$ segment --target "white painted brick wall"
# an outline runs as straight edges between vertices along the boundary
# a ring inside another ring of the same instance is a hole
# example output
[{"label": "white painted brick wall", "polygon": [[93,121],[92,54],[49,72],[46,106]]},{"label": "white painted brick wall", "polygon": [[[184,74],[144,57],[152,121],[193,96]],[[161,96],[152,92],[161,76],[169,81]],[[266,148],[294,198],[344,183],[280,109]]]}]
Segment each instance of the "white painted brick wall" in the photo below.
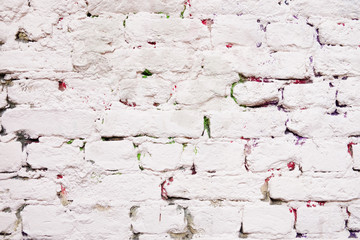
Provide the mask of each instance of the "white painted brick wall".
[{"label": "white painted brick wall", "polygon": [[257,0],[151,0],[147,1],[103,0],[13,0],[0,3],[0,235],[5,239],[138,239],[147,240],[178,239],[231,240],[240,238],[257,239],[337,239],[360,237],[360,174],[360,23],[360,2],[356,0]]}]

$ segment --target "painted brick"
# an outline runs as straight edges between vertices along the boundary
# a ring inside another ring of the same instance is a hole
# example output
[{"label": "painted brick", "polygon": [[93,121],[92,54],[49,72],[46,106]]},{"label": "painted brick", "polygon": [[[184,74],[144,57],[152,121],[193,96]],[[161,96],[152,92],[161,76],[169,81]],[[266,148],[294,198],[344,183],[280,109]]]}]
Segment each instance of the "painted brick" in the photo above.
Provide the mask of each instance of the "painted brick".
[{"label": "painted brick", "polygon": [[20,142],[12,142],[8,143],[0,143],[0,171],[3,172],[13,172],[17,171],[21,168],[22,162],[22,147]]}]

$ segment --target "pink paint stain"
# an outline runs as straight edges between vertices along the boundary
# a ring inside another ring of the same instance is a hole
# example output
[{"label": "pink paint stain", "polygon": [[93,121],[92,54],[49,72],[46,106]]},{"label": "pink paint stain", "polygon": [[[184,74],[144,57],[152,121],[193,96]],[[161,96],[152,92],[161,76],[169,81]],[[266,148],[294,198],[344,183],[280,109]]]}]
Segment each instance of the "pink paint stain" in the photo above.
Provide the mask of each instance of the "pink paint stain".
[{"label": "pink paint stain", "polygon": [[163,200],[167,200],[168,199],[167,192],[165,188],[166,180],[160,185],[161,187],[161,197]]},{"label": "pink paint stain", "polygon": [[67,194],[66,189],[61,183],[61,194],[64,196]]},{"label": "pink paint stain", "polygon": [[225,46],[228,48],[228,49],[233,47],[233,44],[230,43]]},{"label": "pink paint stain", "polygon": [[295,223],[297,220],[297,209],[295,208],[291,208],[289,209],[290,213],[294,213]]},{"label": "pink paint stain", "polygon": [[353,156],[353,151],[352,147],[353,145],[357,145],[357,143],[351,142],[348,144],[347,145],[348,153],[349,153],[352,158]]}]

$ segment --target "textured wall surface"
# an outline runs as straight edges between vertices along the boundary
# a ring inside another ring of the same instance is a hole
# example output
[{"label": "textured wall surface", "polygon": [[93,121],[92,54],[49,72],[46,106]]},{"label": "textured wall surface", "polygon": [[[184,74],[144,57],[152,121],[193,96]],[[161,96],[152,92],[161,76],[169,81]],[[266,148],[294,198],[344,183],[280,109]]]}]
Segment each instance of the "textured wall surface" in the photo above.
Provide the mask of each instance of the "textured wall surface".
[{"label": "textured wall surface", "polygon": [[1,111],[0,162],[0,237],[4,239],[131,239],[149,240],[178,239],[228,240],[241,238],[256,239],[340,239],[360,236],[360,42],[360,0],[52,0],[51,0],[0,0],[0,75],[1,79],[0,106]]}]

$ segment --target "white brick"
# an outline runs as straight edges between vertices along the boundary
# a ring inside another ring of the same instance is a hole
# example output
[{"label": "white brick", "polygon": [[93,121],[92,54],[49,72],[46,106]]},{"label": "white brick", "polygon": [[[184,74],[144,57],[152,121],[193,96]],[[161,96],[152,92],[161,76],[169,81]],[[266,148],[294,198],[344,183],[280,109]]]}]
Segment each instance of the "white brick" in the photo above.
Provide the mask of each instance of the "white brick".
[{"label": "white brick", "polygon": [[69,29],[71,32],[73,47],[74,51],[79,52],[84,52],[109,53],[114,51],[114,50],[125,46],[124,31],[122,24],[122,21],[125,20],[125,16],[113,16],[110,18],[101,16],[94,18],[87,18],[70,22]]},{"label": "white brick", "polygon": [[360,29],[358,21],[352,21],[345,19],[339,19],[338,21],[328,20],[323,21],[319,26],[319,38],[321,43],[326,44],[346,45],[351,46],[355,46],[357,47],[360,43],[359,38],[360,40]]},{"label": "white brick", "polygon": [[72,69],[71,59],[69,55],[65,53],[61,52],[49,51],[36,52],[30,51],[4,51],[0,56],[0,62],[2,63],[0,67],[0,71],[4,72],[23,71],[38,71],[43,70],[64,72],[65,71],[71,71]]},{"label": "white brick", "polygon": [[56,192],[57,188],[55,183],[47,179],[44,178],[42,179],[17,180],[16,179],[4,180],[0,181],[0,187],[1,191],[8,191],[11,200],[22,200],[26,199],[31,200],[48,201],[52,201],[57,197]]},{"label": "white brick", "polygon": [[121,0],[112,1],[92,0],[88,0],[89,11],[93,14],[100,14],[109,12],[112,13],[126,13],[135,12],[133,13],[142,12],[169,12],[171,13],[176,11],[179,15],[175,15],[180,17],[180,12],[183,10],[183,4],[184,4],[183,0],[172,0],[164,1],[158,0],[147,2],[140,0],[136,0],[129,2]]},{"label": "white brick", "polygon": [[360,48],[353,49],[348,47],[330,46],[326,46],[321,49],[317,50],[314,56],[314,63],[315,71],[324,75],[345,75],[352,76],[360,74],[360,58],[358,57],[360,53]]},{"label": "white brick", "polygon": [[294,12],[301,16],[307,17],[310,16],[315,17],[313,16],[326,17],[336,17],[357,18],[360,10],[360,3],[357,1],[348,1],[326,0],[320,0],[316,1],[306,0],[300,0],[295,2],[290,3]]},{"label": "white brick", "polygon": [[339,85],[338,86],[338,90],[337,99],[340,105],[347,105],[355,107],[356,106],[360,106],[360,97],[357,90],[358,89],[360,88],[360,83],[359,78],[353,78],[344,81],[340,81]]},{"label": "white brick", "polygon": [[237,103],[240,105],[251,106],[255,106],[265,104],[271,102],[279,102],[279,94],[278,89],[280,86],[280,84],[274,83],[254,82],[250,81],[246,81],[243,83],[237,83],[233,89],[233,95],[236,99]]},{"label": "white brick", "polygon": [[186,72],[194,68],[200,69],[200,62],[197,58],[194,51],[190,49],[168,48],[146,48],[126,50],[116,50],[108,59],[109,64],[110,68],[114,71],[132,71],[140,73],[147,69],[153,73],[157,73],[169,71],[180,72]]},{"label": "white brick", "polygon": [[207,27],[203,25],[199,19],[183,19],[175,17],[171,17],[167,18],[164,14],[157,14],[139,13],[134,15],[130,15],[128,19],[126,19],[126,40],[133,46],[140,46],[144,47],[151,46],[147,42],[156,42],[156,47],[173,47],[180,46],[183,44],[191,43],[191,45],[187,45],[187,47],[194,48],[210,48],[210,33]]},{"label": "white brick", "polygon": [[235,174],[239,173],[244,170],[245,155],[244,154],[244,145],[236,142],[226,142],[207,142],[205,143],[200,143],[196,145],[196,153],[194,156],[194,163],[196,167],[196,171],[201,172],[207,171],[216,173],[223,172],[227,174]]},{"label": "white brick", "polygon": [[295,142],[289,139],[278,138],[272,139],[266,138],[262,138],[264,139],[254,142],[256,143],[251,142],[247,143],[251,146],[250,154],[249,152],[246,157],[248,166],[251,171],[255,172],[266,171],[272,168],[277,169],[286,167],[287,163],[296,161],[297,157],[297,147],[295,146]]},{"label": "white brick", "polygon": [[12,142],[10,143],[0,143],[0,172],[12,172],[17,171],[21,168],[22,162],[22,147],[20,142]]},{"label": "white brick", "polygon": [[99,239],[104,238],[113,240],[118,239],[129,239],[131,231],[130,230],[130,226],[129,209],[123,207],[109,206],[95,205],[94,209],[90,209],[85,211],[92,211],[88,213],[84,211],[76,214],[76,230],[78,231],[74,231],[66,238],[73,239]]},{"label": "white brick", "polygon": [[263,109],[258,109],[254,111],[239,111],[241,110],[231,112],[227,111],[222,112],[218,112],[211,114],[210,118],[210,122],[211,136],[216,138],[219,137],[223,137],[236,138],[240,137],[251,138],[271,136],[282,136],[285,130],[286,115],[275,108],[269,108]]},{"label": "white brick", "polygon": [[224,47],[230,43],[235,45],[256,47],[257,44],[262,43],[264,35],[255,19],[250,20],[246,20],[237,16],[233,15],[226,15],[224,16],[218,16],[215,20],[212,26],[211,37],[212,35],[212,43],[216,46],[220,46]]},{"label": "white brick", "polygon": [[101,132],[102,136],[110,137],[115,136],[131,136],[144,134],[149,136],[166,137],[181,136],[197,138],[201,135],[203,128],[203,116],[201,116],[199,112],[191,111],[176,111],[172,112],[168,111],[147,111],[125,110],[120,111],[108,111],[105,117],[104,123],[100,132]]},{"label": "white brick", "polygon": [[80,147],[76,147],[69,145],[65,145],[57,148],[37,143],[33,143],[26,147],[27,157],[27,161],[31,166],[31,167],[35,169],[42,168],[46,168],[50,170],[54,170],[61,171],[68,167],[81,166],[83,163],[83,155],[79,148]]},{"label": "white brick", "polygon": [[294,222],[294,217],[292,213],[290,213],[289,208],[285,206],[273,206],[249,205],[244,206],[243,221],[243,233],[259,233],[280,234],[284,234],[288,233],[292,230]]},{"label": "white brick", "polygon": [[238,236],[241,226],[242,212],[240,207],[228,206],[207,206],[209,205],[201,206],[195,206],[197,205],[188,207],[188,209],[192,217],[193,228],[197,231],[197,234],[202,235],[207,235],[211,236],[223,234],[229,234],[232,238]]},{"label": "white brick", "polygon": [[183,165],[181,161],[181,157],[183,150],[183,146],[177,143],[165,144],[144,143],[140,145],[141,156],[140,159],[142,165],[145,169],[149,169],[155,171],[163,171],[174,170],[181,167]]},{"label": "white brick", "polygon": [[360,194],[359,192],[354,191],[360,183],[360,180],[356,178],[319,178],[303,177],[299,178],[281,177],[273,177],[269,182],[269,187],[270,197],[274,199],[282,199],[287,201],[292,200],[304,200],[327,201],[345,201],[359,198]]},{"label": "white brick", "polygon": [[150,206],[141,206],[137,209],[135,211],[132,222],[133,231],[136,233],[150,233],[155,234],[171,232],[172,233],[179,233],[186,232],[187,221],[186,221],[184,209],[177,205],[160,206],[156,204]]},{"label": "white brick", "polygon": [[13,232],[17,219],[15,213],[12,213],[0,212],[0,232],[6,233],[10,233]]},{"label": "white brick", "polygon": [[175,102],[186,105],[199,104],[205,103],[211,99],[218,97],[223,97],[226,95],[226,91],[227,85],[229,81],[223,79],[223,77],[217,76],[213,76],[209,77],[199,77],[198,79],[194,80],[183,81],[177,84],[176,87]]},{"label": "white brick", "polygon": [[330,108],[335,105],[335,100],[336,90],[334,87],[330,87],[328,82],[316,82],[318,83],[304,84],[294,84],[288,85],[284,87],[282,104],[287,108],[306,108],[315,107]]},{"label": "white brick", "polygon": [[53,236],[62,237],[69,234],[73,231],[74,227],[71,217],[67,214],[65,209],[61,206],[51,206],[53,205],[45,206],[35,205],[31,205],[25,207],[21,213],[23,225],[23,231],[31,237],[36,238],[40,238],[48,236]]},{"label": "white brick", "polygon": [[107,170],[117,170],[121,171],[138,170],[138,165],[136,155],[137,154],[131,141],[123,140],[125,141],[103,141],[93,142],[86,145],[85,158],[87,161],[91,160],[95,162],[95,164]]},{"label": "white brick", "polygon": [[310,75],[309,70],[309,55],[304,52],[278,52],[270,53],[266,51],[262,50],[247,48],[249,49],[243,48],[244,49],[237,48],[230,51],[233,56],[229,56],[234,64],[234,69],[239,72],[244,74],[246,76],[266,77],[271,78],[288,79],[305,78]]},{"label": "white brick", "polygon": [[328,137],[341,136],[360,135],[360,129],[358,123],[360,119],[360,112],[356,111],[347,111],[346,115],[342,114],[332,116],[317,108],[312,109],[295,111],[290,114],[289,121],[286,126],[292,131],[303,137]]},{"label": "white brick", "polygon": [[297,48],[304,48],[304,49],[312,47],[314,40],[314,33],[315,35],[314,29],[304,23],[272,23],[267,25],[266,32],[266,38],[268,46],[273,49],[278,50],[283,50],[290,47]]},{"label": "white brick", "polygon": [[265,19],[280,17],[287,14],[290,10],[279,5],[278,2],[269,1],[263,0],[257,1],[245,0],[211,0],[207,1],[197,0],[191,0],[191,8],[193,16],[200,17],[212,17],[216,14],[217,15],[226,15],[235,14],[239,17],[244,17],[243,14],[248,15],[261,16]]},{"label": "white brick", "polygon": [[343,212],[340,207],[334,206],[323,206],[319,207],[310,207],[312,208],[305,207],[301,207],[297,209],[297,217],[296,228],[297,232],[304,233],[318,233],[337,232],[342,231],[345,227],[345,217]]},{"label": "white brick", "polygon": [[347,227],[352,230],[360,230],[360,206],[358,205],[349,205],[347,209],[350,214],[348,221],[348,223]]},{"label": "white brick", "polygon": [[174,176],[173,181],[164,186],[168,197],[175,197],[205,200],[203,199],[212,200],[220,199],[235,200],[258,200],[263,197],[261,193],[260,188],[264,182],[263,178],[248,174],[243,174],[240,176],[212,177],[199,176],[195,175],[181,176]]},{"label": "white brick", "polygon": [[89,111],[85,111],[79,110],[75,111],[47,110],[43,110],[21,109],[17,108],[15,109],[7,110],[2,117],[2,123],[7,133],[23,130],[33,138],[42,135],[61,135],[70,138],[85,137],[91,134],[93,130],[95,118],[95,114]]},{"label": "white brick", "polygon": [[325,140],[313,140],[307,139],[304,144],[299,146],[300,150],[299,154],[297,155],[300,160],[300,164],[303,171],[315,171],[324,172],[331,171],[340,172],[344,172],[352,168],[352,160],[347,148],[347,142],[334,139],[323,141]]},{"label": "white brick", "polygon": [[160,186],[161,182],[160,177],[157,177],[144,174],[121,174],[109,175],[109,176],[92,173],[88,180],[92,180],[91,183],[85,186],[73,185],[67,188],[69,199],[74,199],[74,203],[81,204],[94,204],[98,203],[107,204],[115,204],[123,201],[132,202],[150,200],[161,200],[161,190]]},{"label": "white brick", "polygon": [[163,80],[155,75],[151,77],[136,79],[125,79],[120,81],[119,86],[119,95],[121,101],[126,101],[131,104],[135,103],[137,107],[145,105],[149,106],[153,106],[153,103],[164,104],[168,101],[171,96],[172,92],[172,85],[170,81]]}]

